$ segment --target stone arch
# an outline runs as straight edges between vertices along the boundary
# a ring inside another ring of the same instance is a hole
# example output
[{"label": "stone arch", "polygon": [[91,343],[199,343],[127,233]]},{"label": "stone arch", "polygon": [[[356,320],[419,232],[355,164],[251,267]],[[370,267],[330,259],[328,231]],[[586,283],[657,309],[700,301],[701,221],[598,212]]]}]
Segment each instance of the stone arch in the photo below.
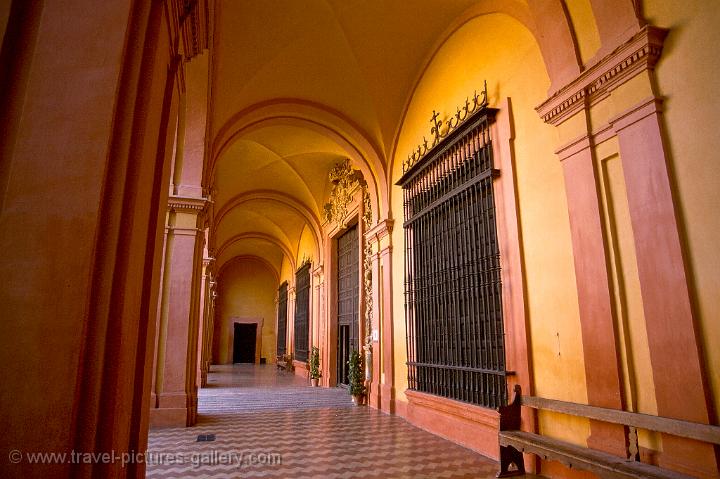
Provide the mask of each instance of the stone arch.
[{"label": "stone arch", "polygon": [[235,263],[243,261],[254,261],[261,264],[269,270],[273,275],[275,282],[279,284],[280,274],[274,266],[273,266],[265,259],[255,255],[241,255],[235,257],[224,263],[219,268],[217,276],[218,280],[220,279],[222,274],[223,270]]},{"label": "stone arch", "polygon": [[240,194],[230,199],[215,215],[213,223],[212,233],[214,233],[217,227],[222,221],[223,217],[236,207],[253,200],[266,200],[276,202],[292,210],[305,219],[306,224],[309,226],[315,240],[317,257],[319,257],[322,250],[322,237],[320,222],[316,215],[305,205],[294,197],[276,191],[268,190],[257,190]]},{"label": "stone arch", "polygon": [[237,113],[220,128],[214,138],[204,180],[204,186],[208,187],[213,178],[218,160],[230,145],[245,132],[279,123],[308,129],[324,135],[338,144],[346,152],[348,157],[362,172],[368,184],[375,221],[389,212],[388,193],[388,185],[386,179],[386,162],[380,148],[356,125],[341,113],[316,103],[293,99],[280,99],[253,105]]},{"label": "stone arch", "polygon": [[[270,243],[279,248],[283,255],[289,262],[293,270],[295,269],[295,260],[289,248],[278,239],[272,236],[256,232],[245,232],[232,237],[223,243],[218,249],[215,257],[220,258],[223,253],[232,245],[245,240],[261,240]],[[218,276],[225,264],[235,260],[232,258],[219,265],[218,270]],[[277,271],[279,277],[280,272],[276,270],[276,268],[272,267],[273,271]]]}]

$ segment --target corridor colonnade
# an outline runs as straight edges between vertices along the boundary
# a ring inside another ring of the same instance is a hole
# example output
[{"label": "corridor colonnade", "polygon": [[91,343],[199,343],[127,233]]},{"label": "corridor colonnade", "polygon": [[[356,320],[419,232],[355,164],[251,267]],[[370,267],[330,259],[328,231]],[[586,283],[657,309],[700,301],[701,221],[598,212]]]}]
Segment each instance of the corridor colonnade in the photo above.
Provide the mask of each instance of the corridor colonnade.
[{"label": "corridor colonnade", "polygon": [[[422,4],[417,19],[400,3],[361,9],[330,1],[277,7],[219,0],[13,2],[4,14],[0,180],[0,246],[13,254],[1,262],[5,380],[2,392],[2,451],[145,451],[149,427],[192,425],[197,421],[197,397],[212,363],[232,362],[232,323],[258,323],[258,356],[274,363],[278,338],[278,287],[287,282],[286,348],[298,353],[297,308],[307,308],[307,345],[321,348],[322,386],[338,384],[338,237],[358,225],[357,338],[367,360],[369,405],[497,459],[497,411],[410,388],[408,382],[405,218],[401,180],[408,156],[429,137],[432,113],[447,121],[487,79],[487,101],[497,112],[489,133],[497,174],[492,181],[501,270],[504,361],[508,389],[517,383],[529,394],[710,424],[720,403],[720,352],[711,346],[720,339],[717,261],[713,253],[720,229],[716,214],[718,165],[708,160],[720,144],[697,126],[715,123],[717,101],[701,93],[718,85],[709,47],[720,39],[712,26],[718,15],[709,0],[679,6],[665,0],[599,0],[461,1],[451,5]],[[718,476],[718,459],[711,445],[640,431],[641,458],[701,478]],[[626,439],[622,428],[546,412],[523,418],[523,428],[622,456]],[[2,464],[6,477],[144,477],[144,464],[21,464]],[[559,464],[542,461],[539,472],[552,477],[581,477]],[[300,293],[295,282],[296,272],[309,263],[309,291]],[[295,374],[307,375],[305,359],[295,360]]]}]

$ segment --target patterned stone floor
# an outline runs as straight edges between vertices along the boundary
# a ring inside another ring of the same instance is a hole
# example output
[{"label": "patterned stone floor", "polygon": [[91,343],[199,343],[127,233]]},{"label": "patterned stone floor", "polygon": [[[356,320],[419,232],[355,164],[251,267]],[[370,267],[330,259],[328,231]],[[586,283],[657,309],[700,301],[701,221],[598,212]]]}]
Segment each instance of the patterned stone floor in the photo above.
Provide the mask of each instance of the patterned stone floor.
[{"label": "patterned stone floor", "polygon": [[[496,463],[469,450],[414,427],[399,417],[386,415],[368,407],[353,407],[346,390],[334,388],[310,388],[305,380],[289,373],[277,372],[273,366],[234,365],[230,366],[214,366],[209,378],[209,387],[199,392],[199,420],[196,427],[154,430],[150,432],[147,478],[321,478],[325,479],[358,478],[489,478],[496,476]],[[197,442],[198,435],[214,435],[216,440]]]}]

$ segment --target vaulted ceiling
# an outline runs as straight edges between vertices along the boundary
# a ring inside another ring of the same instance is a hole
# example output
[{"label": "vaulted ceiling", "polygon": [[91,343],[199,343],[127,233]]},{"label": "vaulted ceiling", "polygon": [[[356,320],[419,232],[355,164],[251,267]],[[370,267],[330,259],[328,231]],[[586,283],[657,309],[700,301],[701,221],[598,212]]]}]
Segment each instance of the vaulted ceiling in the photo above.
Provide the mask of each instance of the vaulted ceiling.
[{"label": "vaulted ceiling", "polygon": [[521,20],[530,18],[528,3],[522,0],[493,1],[461,0],[442,2],[435,0],[390,0],[369,2],[365,0],[291,0],[253,1],[219,0],[215,5],[211,70],[211,105],[210,109],[211,175],[215,208],[215,228],[211,237],[220,265],[237,256],[260,256],[280,273],[283,257],[294,262],[304,227],[319,235],[322,206],[330,192],[326,176],[333,165],[348,157],[356,168],[361,169],[371,186],[376,207],[383,203],[383,188],[387,188],[387,170],[407,108],[417,84],[434,53],[451,34],[473,15],[494,12],[498,4]]}]

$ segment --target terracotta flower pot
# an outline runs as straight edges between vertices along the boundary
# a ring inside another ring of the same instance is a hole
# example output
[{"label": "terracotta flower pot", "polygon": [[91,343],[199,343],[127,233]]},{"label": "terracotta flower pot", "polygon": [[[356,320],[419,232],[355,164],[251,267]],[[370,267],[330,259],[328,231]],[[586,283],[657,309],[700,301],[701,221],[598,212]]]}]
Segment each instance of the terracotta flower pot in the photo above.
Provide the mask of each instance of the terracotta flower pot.
[{"label": "terracotta flower pot", "polygon": [[352,395],[352,401],[354,405],[359,406],[363,405],[364,400],[364,396],[362,395]]},{"label": "terracotta flower pot", "polygon": [[317,378],[311,378],[311,386],[314,387],[318,387],[319,381],[319,379]]}]

